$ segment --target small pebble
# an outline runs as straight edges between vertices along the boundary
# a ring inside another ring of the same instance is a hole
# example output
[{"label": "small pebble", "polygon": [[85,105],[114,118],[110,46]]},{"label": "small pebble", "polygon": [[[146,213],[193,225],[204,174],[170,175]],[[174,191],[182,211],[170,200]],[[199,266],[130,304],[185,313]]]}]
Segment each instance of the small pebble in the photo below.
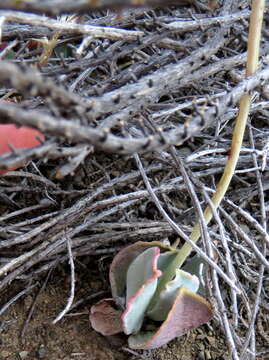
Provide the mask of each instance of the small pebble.
[{"label": "small pebble", "polygon": [[45,357],[47,353],[47,351],[44,345],[41,345],[37,351],[37,355],[38,359],[42,359],[45,358]]},{"label": "small pebble", "polygon": [[20,359],[23,360],[27,358],[29,353],[28,351],[20,351],[22,352],[18,352],[20,353],[18,354]]}]

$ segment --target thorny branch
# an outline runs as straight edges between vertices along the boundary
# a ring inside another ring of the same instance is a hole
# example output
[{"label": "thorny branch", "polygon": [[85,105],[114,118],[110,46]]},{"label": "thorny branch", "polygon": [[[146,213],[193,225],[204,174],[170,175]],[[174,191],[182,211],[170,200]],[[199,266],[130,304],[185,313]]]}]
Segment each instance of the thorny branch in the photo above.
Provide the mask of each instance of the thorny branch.
[{"label": "thorny branch", "polygon": [[[0,9],[10,9],[27,11],[31,12],[46,13],[52,15],[57,15],[62,13],[77,12],[86,12],[91,9],[112,7],[130,6],[134,6],[138,5],[138,2],[135,0],[76,0],[75,4],[73,0],[46,0],[38,1],[26,0],[14,2],[13,0],[2,0],[0,5]],[[142,0],[138,1],[140,6],[158,6],[163,5],[163,1],[159,0]],[[166,0],[165,6],[176,4],[177,5],[184,5],[190,3],[195,3],[195,0]]]},{"label": "thorny branch", "polygon": [[[179,145],[205,128],[212,124],[213,120],[218,120],[230,106],[235,106],[241,95],[254,89],[269,78],[269,66],[249,78],[244,80],[227,95],[222,98],[219,102],[204,112],[198,110],[198,114],[193,118],[187,122],[178,126],[175,130],[171,130],[167,134],[160,129],[158,134],[136,139],[125,139],[121,137],[113,135],[105,129],[100,130],[78,124],[64,119],[56,118],[50,115],[33,110],[25,110],[17,106],[3,103],[0,103],[0,109],[1,123],[8,123],[12,122],[21,125],[25,125],[37,128],[43,132],[49,134],[63,136],[75,142],[85,142],[95,146],[100,150],[122,154],[130,154],[136,152],[145,152],[165,148],[169,145]],[[2,72],[0,69],[0,79]]]}]

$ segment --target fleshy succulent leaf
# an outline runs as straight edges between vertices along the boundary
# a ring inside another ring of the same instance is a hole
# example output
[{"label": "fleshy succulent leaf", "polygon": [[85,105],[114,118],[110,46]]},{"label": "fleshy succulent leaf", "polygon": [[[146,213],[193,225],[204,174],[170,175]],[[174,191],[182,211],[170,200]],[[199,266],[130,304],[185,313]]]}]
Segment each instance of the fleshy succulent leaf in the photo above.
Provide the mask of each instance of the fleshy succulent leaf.
[{"label": "fleshy succulent leaf", "polygon": [[213,313],[210,304],[202,297],[194,293],[187,289],[182,287],[178,291],[175,301],[166,319],[158,329],[157,331],[153,332],[152,331],[140,332],[129,337],[128,342],[130,347],[136,349],[152,349],[160,347],[175,338],[183,335],[188,331],[201,325],[209,321],[213,317]]},{"label": "fleshy succulent leaf", "polygon": [[130,265],[127,272],[127,280],[126,299],[127,297],[126,309],[123,314],[122,317],[124,332],[127,334],[135,333],[139,331],[143,323],[145,312],[157,287],[157,279],[161,276],[162,272],[157,269],[157,263],[160,252],[159,247],[153,247],[146,250],[135,258],[135,259]]},{"label": "fleshy succulent leaf", "polygon": [[[167,343],[171,340],[184,334],[189,330],[197,327],[211,319],[213,314],[210,304],[200,295],[195,294],[199,287],[199,279],[194,275],[185,271],[177,267],[178,262],[181,252],[170,246],[166,246],[160,242],[138,242],[120,251],[115,257],[110,268],[110,280],[113,299],[104,299],[91,308],[90,321],[94,329],[106,336],[122,332],[130,336],[128,340],[130,348],[141,349],[151,349],[159,347]],[[148,326],[146,319],[162,322],[160,327]],[[194,265],[200,265],[200,259],[194,259]],[[123,310],[116,310],[116,305],[120,306]],[[188,264],[187,270],[192,264]]]},{"label": "fleshy succulent leaf", "polygon": [[110,271],[109,276],[112,294],[113,297],[119,306],[124,306],[124,301],[123,299],[125,295],[126,285],[126,280],[127,272],[128,268],[134,259],[141,253],[147,249],[151,247],[157,246],[166,250],[171,250],[171,247],[165,245],[160,242],[156,241],[152,242],[145,242],[139,241],[121,250],[114,258],[110,267]]},{"label": "fleshy succulent leaf", "polygon": [[[188,261],[186,265],[184,265],[182,269],[187,272],[191,274],[196,275],[200,280],[204,278],[208,266],[205,262],[200,256],[196,254]],[[205,296],[206,291],[203,285],[203,281],[200,281],[200,286],[198,290],[197,291],[198,294],[202,296]]]},{"label": "fleshy succulent leaf", "polygon": [[123,332],[121,316],[123,312],[118,310],[114,309],[115,303],[114,299],[104,299],[100,301],[96,304],[91,307],[90,318],[90,322],[93,329],[105,336],[108,336]]},{"label": "fleshy succulent leaf", "polygon": [[[170,263],[174,260],[177,255],[177,251],[175,250],[171,250],[173,251],[168,251],[160,255],[158,261],[158,269],[162,271],[162,277],[161,277],[158,279],[157,288],[163,276],[165,276],[166,272],[166,270],[169,266]],[[151,309],[155,307],[157,302],[159,301],[160,293],[161,292],[155,292],[155,296],[153,296],[148,308]]]},{"label": "fleshy succulent leaf", "polygon": [[175,250],[173,251],[168,251],[164,253],[161,254],[158,260],[158,269],[162,271],[162,272],[166,272],[165,271],[168,266],[174,259],[177,255],[177,251]]},{"label": "fleshy succulent leaf", "polygon": [[156,321],[164,321],[172,307],[176,297],[178,293],[179,288],[183,287],[189,290],[194,293],[196,293],[199,287],[199,279],[194,275],[192,275],[182,270],[178,269],[176,271],[176,275],[174,279],[167,283],[164,289],[160,294],[154,307],[147,312],[147,316]]},{"label": "fleshy succulent leaf", "polygon": [[150,280],[153,276],[155,279],[156,273],[160,276],[161,272],[157,270],[157,262],[160,255],[160,249],[157,247],[153,247],[146,250],[136,257],[134,261],[130,265],[127,272],[126,285],[127,285],[126,292],[126,298],[127,302],[148,280]]}]

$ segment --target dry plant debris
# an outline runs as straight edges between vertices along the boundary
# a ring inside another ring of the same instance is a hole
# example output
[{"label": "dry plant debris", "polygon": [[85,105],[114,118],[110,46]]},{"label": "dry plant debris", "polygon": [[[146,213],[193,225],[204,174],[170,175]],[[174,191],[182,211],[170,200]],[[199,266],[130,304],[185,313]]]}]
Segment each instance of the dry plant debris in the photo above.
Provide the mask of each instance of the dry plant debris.
[{"label": "dry plant debris", "polygon": [[[90,278],[92,268],[88,263],[89,259],[112,258],[117,250],[139,239],[144,241],[169,239],[172,243],[179,231],[182,239],[189,238],[192,227],[199,218],[199,205],[205,208],[220,177],[229,154],[234,120],[238,110],[238,101],[245,92],[254,91],[246,133],[236,172],[226,197],[198,245],[198,251],[211,261],[206,279],[207,287],[217,314],[211,328],[221,327],[232,359],[262,359],[268,356],[268,305],[269,275],[267,220],[269,204],[268,152],[269,148],[268,111],[269,106],[268,13],[265,14],[259,71],[244,80],[250,5],[248,1],[218,1],[214,7],[211,1],[194,1],[167,8],[125,8],[120,11],[98,9],[86,11],[86,1],[50,0],[39,2],[2,0],[0,6],[1,38],[0,67],[1,99],[13,100],[13,105],[0,101],[0,122],[35,127],[46,135],[46,140],[41,146],[0,157],[0,169],[12,168],[15,164],[29,162],[22,170],[0,176],[0,291],[5,299],[0,306],[1,315],[22,297],[38,289],[48,273],[70,260],[66,270],[72,279],[69,298],[61,316],[67,315],[79,299],[79,273],[87,270]],[[12,286],[19,290],[7,299]],[[158,207],[152,200],[152,192],[157,198]],[[169,145],[177,145],[173,153],[169,149]],[[140,173],[150,186],[145,187]],[[190,183],[194,192],[189,196]],[[97,290],[89,289],[89,296]],[[174,158],[181,157],[180,165]],[[71,14],[62,15],[63,9]],[[109,262],[105,260],[105,272]]]}]

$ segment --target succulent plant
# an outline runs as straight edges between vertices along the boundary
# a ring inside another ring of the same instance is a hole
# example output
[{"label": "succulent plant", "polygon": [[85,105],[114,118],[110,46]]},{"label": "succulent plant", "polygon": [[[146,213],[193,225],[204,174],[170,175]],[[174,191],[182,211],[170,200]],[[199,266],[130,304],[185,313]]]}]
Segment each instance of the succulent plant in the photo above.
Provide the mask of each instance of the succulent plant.
[{"label": "succulent plant", "polygon": [[180,251],[159,242],[138,242],[121,250],[115,257],[111,265],[109,276],[113,298],[101,300],[91,308],[90,321],[93,328],[105,336],[112,335],[122,332],[129,336],[128,341],[130,347],[136,349],[152,349],[162,346],[171,340],[184,334],[189,330],[197,327],[211,319],[213,314],[210,304],[201,296],[196,293],[199,287],[199,280],[197,276],[178,268],[174,267],[176,257]]}]

